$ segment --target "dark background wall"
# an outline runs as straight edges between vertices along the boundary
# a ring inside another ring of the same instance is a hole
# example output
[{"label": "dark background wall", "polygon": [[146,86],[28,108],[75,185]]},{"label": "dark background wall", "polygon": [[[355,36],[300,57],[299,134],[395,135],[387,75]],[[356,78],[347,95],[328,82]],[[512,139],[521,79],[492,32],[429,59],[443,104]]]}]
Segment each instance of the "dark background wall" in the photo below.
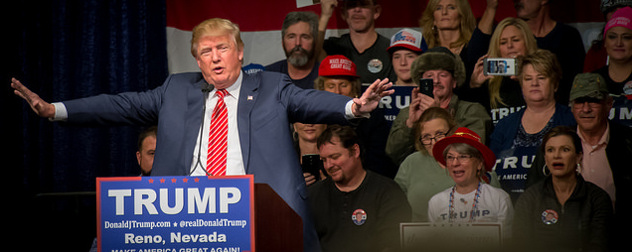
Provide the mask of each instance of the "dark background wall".
[{"label": "dark background wall", "polygon": [[58,101],[100,94],[147,90],[159,86],[167,76],[166,42],[165,35],[166,18],[165,2],[160,0],[141,0],[119,1],[88,0],[84,1],[12,1],[3,10],[4,27],[9,29],[3,38],[5,46],[1,79],[0,106],[4,112],[1,119],[6,145],[2,153],[6,173],[4,186],[7,196],[2,204],[10,223],[5,227],[11,235],[7,241],[30,251],[45,250],[87,251],[96,235],[95,198],[95,178],[99,176],[129,176],[141,174],[135,159],[137,136],[143,126],[120,126],[108,128],[78,127],[49,122],[36,116],[24,101],[13,94],[9,85],[11,76],[17,78],[47,101]]}]

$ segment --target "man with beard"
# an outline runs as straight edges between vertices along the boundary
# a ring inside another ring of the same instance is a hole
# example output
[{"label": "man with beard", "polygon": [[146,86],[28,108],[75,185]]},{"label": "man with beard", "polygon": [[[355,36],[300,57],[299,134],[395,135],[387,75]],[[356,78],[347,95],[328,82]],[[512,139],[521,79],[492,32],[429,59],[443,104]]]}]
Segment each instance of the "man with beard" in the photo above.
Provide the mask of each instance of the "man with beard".
[{"label": "man with beard", "polygon": [[514,5],[518,17],[526,21],[535,37],[539,49],[546,49],[556,54],[562,68],[563,75],[556,93],[556,102],[563,104],[567,104],[569,100],[569,94],[572,82],[575,76],[583,71],[583,64],[585,56],[585,51],[582,38],[578,30],[575,28],[552,19],[550,15],[551,9],[551,0],[514,0]]},{"label": "man with beard", "polygon": [[265,67],[266,71],[278,72],[287,74],[295,85],[304,89],[310,89],[314,87],[314,81],[318,76],[319,62],[315,60],[314,52],[317,33],[318,17],[314,12],[289,12],[286,16],[282,26],[282,43],[287,59],[276,62]]},{"label": "man with beard", "polygon": [[376,3],[376,0],[352,0],[342,1],[341,11],[342,17],[347,23],[350,32],[339,37],[331,37],[326,40],[324,39],[328,21],[333,14],[335,8],[339,3],[335,0],[324,0],[320,2],[322,10],[318,28],[319,32],[318,37],[318,41],[323,41],[322,46],[323,51],[318,58],[323,59],[328,55],[343,55],[353,61],[357,66],[357,73],[361,78],[361,83],[371,83],[376,79],[380,79],[389,78],[391,81],[396,79],[389,54],[386,50],[390,44],[390,40],[376,32],[375,27],[375,21],[380,15],[382,10],[380,5]]}]

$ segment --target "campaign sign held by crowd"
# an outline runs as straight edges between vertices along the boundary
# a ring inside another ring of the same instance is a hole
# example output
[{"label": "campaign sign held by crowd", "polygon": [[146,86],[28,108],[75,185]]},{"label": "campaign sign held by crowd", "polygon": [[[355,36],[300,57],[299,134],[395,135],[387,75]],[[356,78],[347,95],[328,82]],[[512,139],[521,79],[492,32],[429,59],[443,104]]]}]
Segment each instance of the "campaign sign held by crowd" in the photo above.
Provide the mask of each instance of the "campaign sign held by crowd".
[{"label": "campaign sign held by crowd", "polygon": [[254,251],[254,188],[252,174],[243,176],[203,177],[178,176],[174,177],[139,177],[97,178],[97,231],[99,251],[164,251]]}]

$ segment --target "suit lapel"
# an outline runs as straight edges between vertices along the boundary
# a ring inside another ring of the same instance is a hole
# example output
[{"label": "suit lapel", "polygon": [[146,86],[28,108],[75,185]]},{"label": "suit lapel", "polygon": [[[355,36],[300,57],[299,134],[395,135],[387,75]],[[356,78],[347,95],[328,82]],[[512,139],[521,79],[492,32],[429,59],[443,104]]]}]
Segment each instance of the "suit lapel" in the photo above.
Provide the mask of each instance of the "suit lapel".
[{"label": "suit lapel", "polygon": [[256,101],[258,92],[257,93],[260,83],[260,75],[258,74],[249,75],[242,72],[243,77],[238,104],[238,128],[244,167],[247,174],[249,173],[250,141],[251,124],[250,115]]}]

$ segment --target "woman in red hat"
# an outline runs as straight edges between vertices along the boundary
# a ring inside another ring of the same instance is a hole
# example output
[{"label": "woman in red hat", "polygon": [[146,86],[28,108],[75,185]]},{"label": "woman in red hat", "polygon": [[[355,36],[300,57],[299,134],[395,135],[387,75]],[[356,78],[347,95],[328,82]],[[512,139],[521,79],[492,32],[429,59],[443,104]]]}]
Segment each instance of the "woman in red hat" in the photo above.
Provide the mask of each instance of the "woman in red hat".
[{"label": "woman in red hat", "polygon": [[455,185],[433,196],[429,202],[428,217],[431,222],[465,223],[470,222],[502,222],[505,238],[510,237],[511,225],[513,217],[513,208],[510,197],[504,190],[489,185],[483,181],[488,179],[487,175],[492,169],[496,161],[494,153],[480,141],[480,136],[467,128],[463,127],[457,129],[453,135],[445,138],[435,144],[433,148],[433,155],[438,162],[446,166],[448,174],[453,180]]}]

